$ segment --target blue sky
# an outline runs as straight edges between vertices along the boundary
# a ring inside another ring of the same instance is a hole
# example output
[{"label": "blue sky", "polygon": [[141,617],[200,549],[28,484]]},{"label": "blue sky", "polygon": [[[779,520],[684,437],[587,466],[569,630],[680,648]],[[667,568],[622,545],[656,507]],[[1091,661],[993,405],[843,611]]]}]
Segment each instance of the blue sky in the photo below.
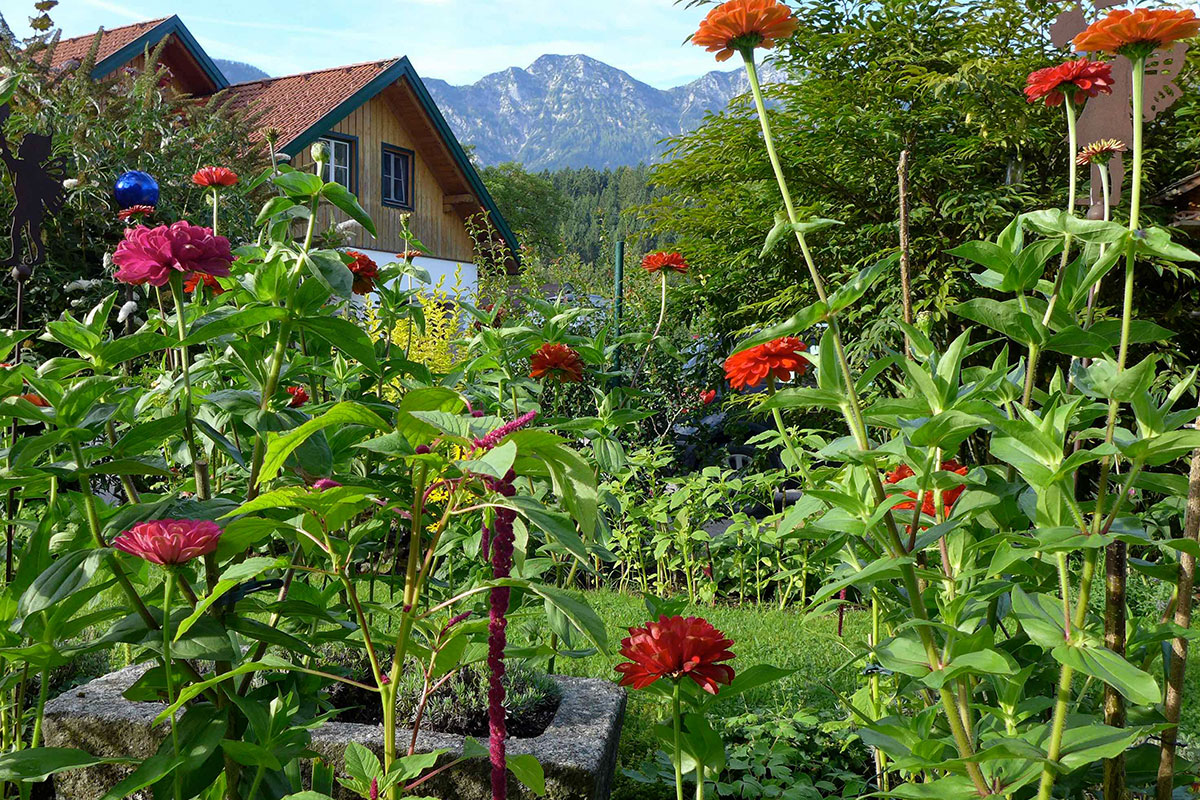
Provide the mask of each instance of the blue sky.
[{"label": "blue sky", "polygon": [[[718,66],[711,56],[695,46],[681,44],[703,15],[703,9],[678,7],[670,0],[320,0],[62,0],[51,16],[69,37],[145,19],[178,14],[211,56],[251,63],[275,75],[408,54],[420,74],[466,84],[484,75],[511,66],[526,67],[539,55],[583,53],[627,71],[639,80],[663,88],[685,83]],[[18,36],[26,34],[25,22],[32,11],[32,0],[3,0],[4,14]]]}]

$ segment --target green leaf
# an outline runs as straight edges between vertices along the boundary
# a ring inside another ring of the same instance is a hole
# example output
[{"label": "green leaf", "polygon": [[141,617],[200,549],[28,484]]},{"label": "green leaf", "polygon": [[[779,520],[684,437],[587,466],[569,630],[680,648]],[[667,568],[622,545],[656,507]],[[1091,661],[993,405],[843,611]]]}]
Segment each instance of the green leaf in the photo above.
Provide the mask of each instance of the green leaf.
[{"label": "green leaf", "polygon": [[334,182],[328,182],[321,188],[321,195],[332,204],[362,225],[365,230],[373,237],[377,235],[376,227],[370,216],[362,207],[354,194],[341,184]]},{"label": "green leaf", "polygon": [[977,298],[954,306],[950,309],[955,314],[993,329],[1024,345],[1035,344],[1042,345],[1048,337],[1048,333],[1040,321],[1021,309],[1015,300],[1001,302],[987,298]]},{"label": "green leaf", "polygon": [[949,255],[966,259],[1002,275],[1006,275],[1012,263],[1013,258],[1009,251],[990,241],[971,241],[947,251]]},{"label": "green leaf", "polygon": [[244,308],[239,310],[231,307],[225,307],[218,313],[209,314],[196,320],[184,341],[185,345],[196,345],[224,335],[236,333],[274,321],[284,319],[288,312],[283,308],[272,306]]},{"label": "green leaf", "polygon": [[519,782],[539,797],[546,794],[546,790],[544,770],[536,757],[531,754],[521,754],[514,756],[506,756],[506,762],[509,770]]},{"label": "green leaf", "polygon": [[134,759],[98,757],[74,748],[41,747],[7,752],[0,756],[0,781],[41,782],[51,775],[67,770],[85,768],[101,764],[130,763]]},{"label": "green leaf", "polygon": [[1085,330],[1077,326],[1071,326],[1051,335],[1044,346],[1048,350],[1082,358],[1094,358],[1111,353],[1112,347],[1108,340],[1103,336],[1091,330]]},{"label": "green leaf", "polygon": [[526,495],[516,495],[511,498],[507,498],[506,503],[524,516],[533,524],[572,553],[585,568],[590,568],[589,555],[583,542],[576,531],[574,523],[568,515],[548,510],[537,500]]},{"label": "green leaf", "polygon": [[27,617],[54,606],[88,586],[104,558],[110,555],[110,551],[99,549],[88,549],[71,552],[59,558],[37,577],[21,596],[17,603],[16,616],[10,629],[18,632]]},{"label": "green leaf", "polygon": [[1078,646],[1062,644],[1052,650],[1052,655],[1060,662],[1115,688],[1131,702],[1142,705],[1153,705],[1161,702],[1162,696],[1157,683],[1151,675],[1132,665],[1124,658],[1108,648],[1096,646]]},{"label": "green leaf", "polygon": [[896,253],[862,270],[851,280],[837,289],[835,293],[828,299],[830,314],[835,314],[850,306],[863,296],[883,275],[895,267],[899,261],[900,254]]},{"label": "green leaf", "polygon": [[737,353],[784,336],[792,336],[808,330],[817,324],[826,320],[829,314],[829,307],[823,302],[817,302],[802,309],[787,321],[768,328],[738,343],[732,353]]},{"label": "green leaf", "polygon": [[101,397],[116,389],[121,382],[116,377],[90,376],[79,380],[66,392],[55,408],[58,423],[65,427],[77,427],[90,413]]},{"label": "green leaf", "polygon": [[177,757],[164,752],[151,756],[144,761],[128,776],[110,788],[108,792],[102,796],[101,800],[122,800],[157,782],[174,771],[178,767],[183,765],[187,760],[186,755],[182,754]]},{"label": "green leaf", "polygon": [[305,265],[313,276],[332,294],[343,299],[349,299],[352,295],[353,275],[339,253],[335,251],[317,250],[302,256]]},{"label": "green leaf", "polygon": [[114,452],[119,455],[130,456],[139,454],[147,450],[157,448],[173,434],[182,430],[182,415],[174,415],[166,417],[140,422],[132,427],[119,439],[114,447]]},{"label": "green leaf", "polygon": [[1033,642],[1046,649],[1052,649],[1063,645],[1068,638],[1063,623],[1063,608],[1062,603],[1044,594],[1027,594],[1018,586],[1012,590],[1012,609],[1014,614],[1021,623],[1022,627]]},{"label": "green leaf", "polygon": [[297,171],[289,171],[275,176],[271,181],[291,197],[306,198],[312,198],[319,194],[324,187],[324,182],[315,174]]},{"label": "green leaf", "polygon": [[267,448],[259,481],[260,485],[275,478],[289,455],[306,440],[316,432],[332,426],[360,425],[379,430],[386,430],[390,428],[389,424],[368,408],[357,403],[347,401],[339,403],[320,416],[307,421],[298,427],[282,434],[269,434],[267,438]]},{"label": "green leaf", "polygon": [[150,330],[146,330],[119,338],[98,348],[95,355],[97,366],[102,369],[120,364],[126,361],[143,356],[171,347],[175,342],[171,338]]},{"label": "green leaf", "polygon": [[380,372],[373,342],[361,327],[343,318],[337,317],[313,317],[300,320],[299,325],[303,328],[310,331],[375,373]]}]

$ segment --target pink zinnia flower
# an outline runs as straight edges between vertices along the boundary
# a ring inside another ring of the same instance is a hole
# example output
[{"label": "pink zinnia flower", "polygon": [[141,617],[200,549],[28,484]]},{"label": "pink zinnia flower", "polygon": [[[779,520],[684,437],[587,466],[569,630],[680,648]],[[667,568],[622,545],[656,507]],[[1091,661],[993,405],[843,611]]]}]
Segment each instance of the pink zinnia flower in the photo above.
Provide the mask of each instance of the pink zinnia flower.
[{"label": "pink zinnia flower", "polygon": [[111,544],[114,548],[159,565],[178,565],[215,551],[222,531],[214,522],[203,520],[183,520],[165,519],[141,523],[118,535]]},{"label": "pink zinnia flower", "polygon": [[169,226],[147,227],[141,225],[127,229],[113,256],[113,261],[118,267],[115,277],[120,281],[136,285],[149,284],[156,286],[167,285],[172,274],[178,272],[187,275],[198,272],[218,277],[228,277],[233,258],[229,241],[225,237],[214,235],[210,228],[193,225],[186,221],[179,221]]}]

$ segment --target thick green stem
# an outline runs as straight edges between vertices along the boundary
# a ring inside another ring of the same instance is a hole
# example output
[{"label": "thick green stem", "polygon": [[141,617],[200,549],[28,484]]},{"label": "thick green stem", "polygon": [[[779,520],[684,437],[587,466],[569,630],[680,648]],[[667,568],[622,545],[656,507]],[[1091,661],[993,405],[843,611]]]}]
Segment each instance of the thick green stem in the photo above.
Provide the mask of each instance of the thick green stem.
[{"label": "thick green stem", "polygon": [[[174,576],[169,570],[164,576],[163,601],[163,635],[162,654],[166,691],[169,705],[174,705],[175,699],[171,655],[171,635],[170,616],[172,597],[172,591],[174,587]],[[176,713],[171,713],[169,718],[173,749],[175,758],[179,758],[180,752],[176,719]],[[173,772],[174,795],[176,800],[182,800],[182,792],[181,773],[178,765]]]},{"label": "thick green stem", "polygon": [[171,294],[174,301],[177,333],[180,344],[178,348],[184,386],[183,393],[182,409],[184,417],[184,436],[189,458],[192,464],[195,481],[195,490],[199,500],[208,500],[208,484],[207,475],[200,451],[196,443],[193,419],[192,399],[188,347],[183,343],[187,337],[187,333],[184,312],[185,307],[183,285],[183,273],[173,272],[170,279]]},{"label": "thick green stem", "polygon": [[[1068,137],[1068,185],[1067,214],[1074,216],[1077,191],[1077,175],[1076,152],[1078,148],[1077,135],[1077,118],[1073,97],[1069,95],[1064,104],[1067,121]],[[1059,266],[1043,319],[1043,326],[1049,326],[1058,302],[1067,267],[1069,263],[1073,235],[1069,232],[1064,234],[1064,243]],[[1022,405],[1029,408],[1036,381],[1037,366],[1040,356],[1040,346],[1032,342],[1029,347]]]},{"label": "thick green stem", "polygon": [[676,790],[676,800],[684,800],[684,789],[682,763],[682,739],[681,720],[682,716],[681,701],[681,688],[677,679],[673,689],[673,698],[672,703],[674,763]]}]

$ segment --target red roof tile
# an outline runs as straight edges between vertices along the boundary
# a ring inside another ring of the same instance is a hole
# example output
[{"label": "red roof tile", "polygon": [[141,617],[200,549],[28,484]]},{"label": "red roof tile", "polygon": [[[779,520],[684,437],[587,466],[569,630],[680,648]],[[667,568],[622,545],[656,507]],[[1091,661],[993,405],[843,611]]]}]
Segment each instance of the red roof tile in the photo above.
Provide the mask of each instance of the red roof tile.
[{"label": "red roof tile", "polygon": [[262,128],[275,128],[280,132],[279,145],[283,147],[304,133],[344,101],[351,97],[398,60],[389,59],[237,84],[230,87],[229,91],[234,95],[233,105],[262,113]]},{"label": "red roof tile", "polygon": [[[96,58],[97,64],[169,19],[165,17],[111,29],[102,29],[102,36]],[[95,38],[95,32],[82,36],[60,40],[54,51],[51,66],[59,67],[71,60],[82,60],[87,54]]]}]

